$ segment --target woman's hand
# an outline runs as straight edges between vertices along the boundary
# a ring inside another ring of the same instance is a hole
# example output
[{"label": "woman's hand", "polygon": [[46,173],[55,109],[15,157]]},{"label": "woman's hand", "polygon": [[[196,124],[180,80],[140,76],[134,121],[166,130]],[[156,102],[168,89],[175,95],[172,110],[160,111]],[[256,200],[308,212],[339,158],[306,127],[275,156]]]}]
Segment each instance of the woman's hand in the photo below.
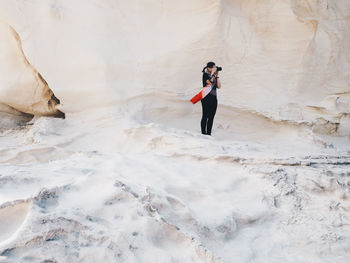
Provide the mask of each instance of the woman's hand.
[{"label": "woman's hand", "polygon": [[215,79],[216,80],[217,80],[219,72],[217,70],[213,75],[213,76]]}]

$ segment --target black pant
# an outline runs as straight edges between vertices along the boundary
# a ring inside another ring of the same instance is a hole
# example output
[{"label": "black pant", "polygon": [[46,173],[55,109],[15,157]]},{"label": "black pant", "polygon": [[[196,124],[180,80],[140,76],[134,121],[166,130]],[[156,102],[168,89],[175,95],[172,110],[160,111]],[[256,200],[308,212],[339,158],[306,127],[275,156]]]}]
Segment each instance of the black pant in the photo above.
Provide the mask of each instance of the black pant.
[{"label": "black pant", "polygon": [[211,135],[211,133],[213,122],[217,107],[217,96],[210,94],[209,94],[201,100],[202,107],[202,111],[201,128],[202,134],[206,134]]}]

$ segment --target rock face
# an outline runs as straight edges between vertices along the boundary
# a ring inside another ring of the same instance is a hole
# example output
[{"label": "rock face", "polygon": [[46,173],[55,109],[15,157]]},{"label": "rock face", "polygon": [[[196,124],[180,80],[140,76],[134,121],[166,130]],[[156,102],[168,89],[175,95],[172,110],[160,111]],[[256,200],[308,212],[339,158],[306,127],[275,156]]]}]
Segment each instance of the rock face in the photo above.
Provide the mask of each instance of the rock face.
[{"label": "rock face", "polygon": [[10,26],[3,22],[0,22],[0,26],[1,56],[0,68],[1,74],[0,83],[1,87],[0,92],[0,100],[3,108],[2,112],[13,114],[17,111],[31,115],[64,117],[64,114],[55,107],[60,102],[55,96],[42,76],[29,62],[26,58],[22,49],[21,40],[16,31]]},{"label": "rock face", "polygon": [[[0,0],[0,262],[12,263],[25,262],[109,263],[120,262],[189,262],[348,263],[350,238],[350,139],[350,0],[18,0]],[[218,106],[211,137],[200,133],[201,106],[191,104],[190,99],[201,87],[202,69],[208,61],[214,61],[224,69],[220,74],[222,88],[218,90]]]},{"label": "rock face", "polygon": [[[150,0],[146,2],[139,0],[128,2],[111,0],[67,1],[19,1],[3,0],[0,5],[1,19],[14,28],[22,38],[22,46],[28,59],[49,83],[51,88],[62,102],[61,109],[66,112],[76,112],[89,108],[118,103],[149,92],[165,93],[168,98],[175,97],[186,101],[200,86],[200,72],[206,62],[212,60],[223,67],[222,78],[223,87],[219,94],[220,104],[259,112],[278,120],[305,121],[317,126],[314,130],[335,135],[349,135],[350,49],[349,43],[350,35],[350,1],[304,0],[278,0],[274,1],[242,0],[195,0],[190,2],[183,0],[175,2]],[[24,112],[34,114],[55,114],[56,100],[51,100],[52,92],[38,72],[28,65],[20,54],[17,33],[12,33],[13,39],[7,40],[7,48],[16,53],[1,62],[13,66],[1,71],[2,76],[22,73],[17,86],[5,80],[8,85],[1,85],[2,95],[2,102]],[[2,24],[0,35],[8,35],[8,28]],[[322,123],[331,123],[331,129],[318,127]],[[186,109],[184,105],[178,105],[178,110]]]}]

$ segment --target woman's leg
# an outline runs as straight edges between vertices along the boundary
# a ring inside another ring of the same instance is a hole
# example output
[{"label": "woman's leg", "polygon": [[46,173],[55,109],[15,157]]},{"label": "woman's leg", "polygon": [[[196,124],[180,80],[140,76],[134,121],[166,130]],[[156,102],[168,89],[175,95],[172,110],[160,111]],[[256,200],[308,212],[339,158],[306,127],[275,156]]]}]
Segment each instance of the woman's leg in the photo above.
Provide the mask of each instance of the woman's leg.
[{"label": "woman's leg", "polygon": [[217,98],[216,96],[212,96],[210,102],[210,110],[208,114],[207,130],[207,134],[210,135],[211,135],[212,125],[213,127],[213,121],[216,113],[217,105]]},{"label": "woman's leg", "polygon": [[208,111],[209,107],[207,99],[208,94],[204,99],[201,100],[202,108],[202,113],[201,126],[201,130],[202,134],[207,134],[206,129],[208,117]]}]

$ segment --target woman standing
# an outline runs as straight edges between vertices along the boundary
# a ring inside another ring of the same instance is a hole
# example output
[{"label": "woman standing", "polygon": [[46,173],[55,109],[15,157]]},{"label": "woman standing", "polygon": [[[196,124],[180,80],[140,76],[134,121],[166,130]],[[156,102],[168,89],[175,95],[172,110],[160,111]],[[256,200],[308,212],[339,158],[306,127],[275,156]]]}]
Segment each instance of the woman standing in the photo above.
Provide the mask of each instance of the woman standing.
[{"label": "woman standing", "polygon": [[209,94],[201,100],[202,107],[202,111],[201,128],[202,134],[211,135],[214,117],[216,112],[217,106],[217,94],[216,89],[221,88],[221,84],[219,78],[218,73],[216,66],[214,62],[208,62],[206,67],[202,69],[203,74],[202,78],[203,86],[204,87],[208,85],[213,85],[213,87]]}]

